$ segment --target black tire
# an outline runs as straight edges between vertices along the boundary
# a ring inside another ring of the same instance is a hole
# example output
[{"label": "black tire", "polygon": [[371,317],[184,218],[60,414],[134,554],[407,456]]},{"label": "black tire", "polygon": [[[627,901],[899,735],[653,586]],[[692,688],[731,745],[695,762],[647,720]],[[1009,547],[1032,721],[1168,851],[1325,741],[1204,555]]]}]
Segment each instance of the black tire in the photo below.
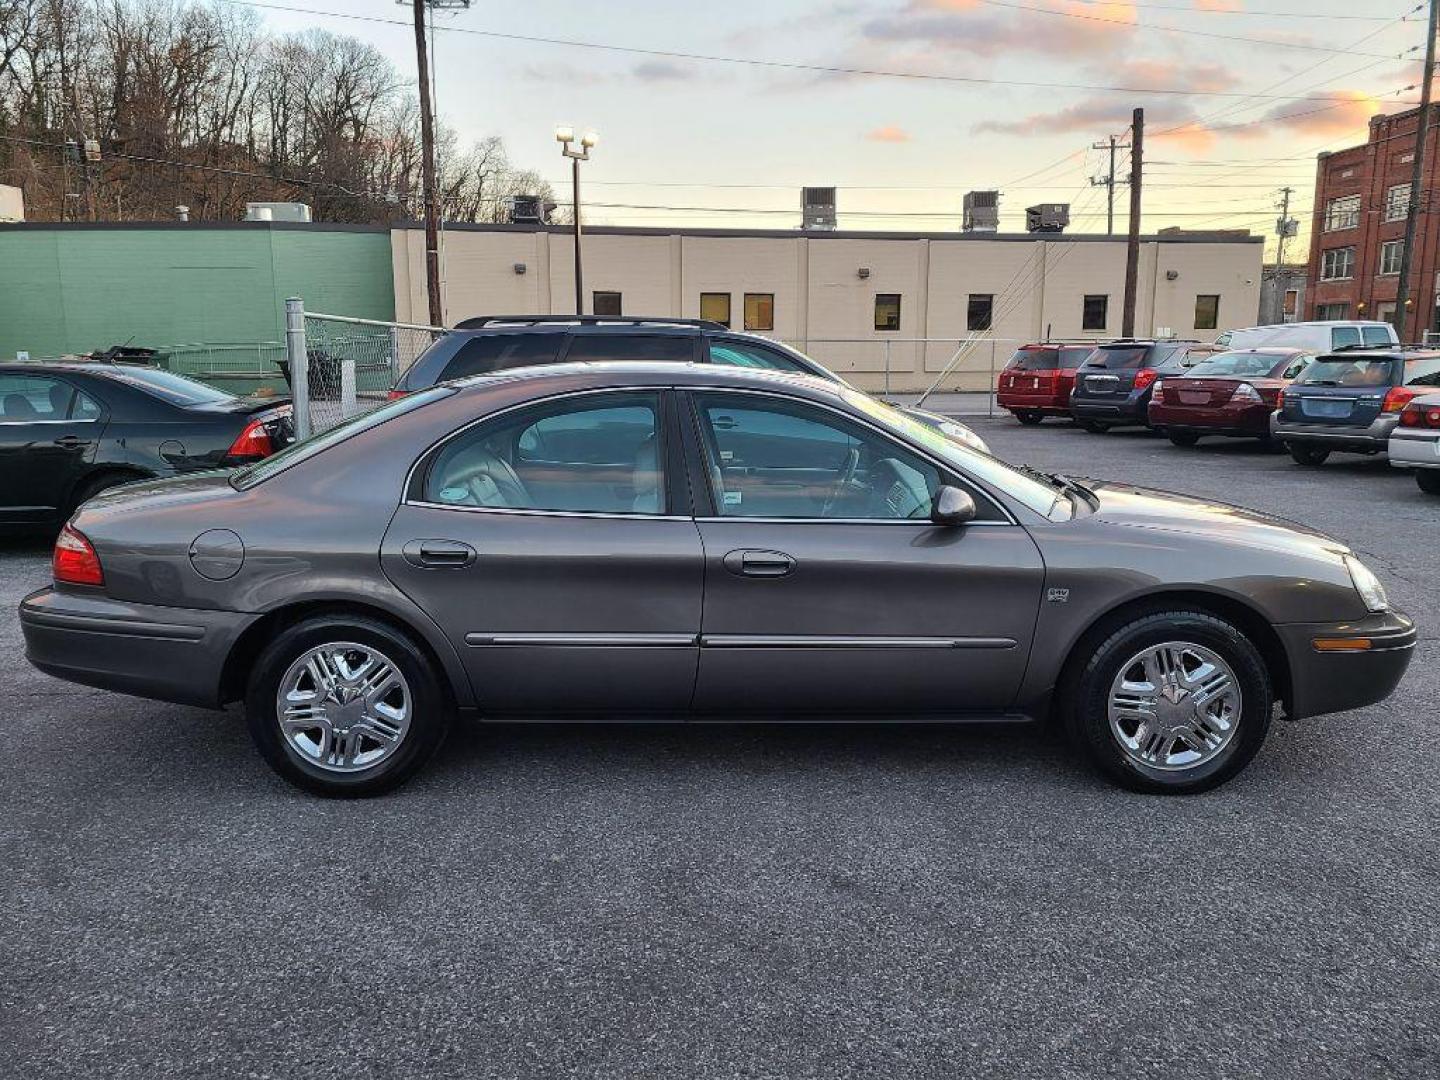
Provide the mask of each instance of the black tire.
[{"label": "black tire", "polygon": [[1173,430],[1167,431],[1167,435],[1171,443],[1178,447],[1194,447],[1198,442],[1200,437],[1197,433],[1189,431]]},{"label": "black tire", "polygon": [[[1159,794],[1193,794],[1213,789],[1240,772],[1261,748],[1268,732],[1272,709],[1272,689],[1268,671],[1258,649],[1239,629],[1219,617],[1193,610],[1171,610],[1141,616],[1114,631],[1094,651],[1079,674],[1065,724],[1071,740],[1111,781],[1136,792]],[[1172,641],[1201,646],[1214,652],[1230,666],[1241,694],[1240,717],[1231,738],[1216,755],[1189,768],[1168,771],[1141,764],[1131,757],[1111,730],[1108,711],[1110,689],[1124,664],[1146,648]]]},{"label": "black tire", "polygon": [[1080,426],[1086,431],[1095,434],[1102,434],[1108,432],[1110,428],[1109,424],[1101,421],[1085,420],[1080,420]]},{"label": "black tire", "polygon": [[1298,464],[1306,466],[1318,466],[1323,465],[1330,455],[1330,451],[1322,447],[1311,446],[1303,443],[1290,442],[1286,445],[1292,459]]},{"label": "black tire", "polygon": [[[321,796],[349,798],[381,795],[401,785],[425,764],[442,743],[454,712],[451,698],[429,656],[408,635],[377,619],[342,614],[312,616],[282,630],[258,656],[248,677],[245,701],[247,722],[258,751],[278,774],[302,789]],[[356,772],[335,772],[306,759],[282,737],[275,703],[281,680],[294,662],[313,647],[336,642],[354,643],[374,648],[391,661],[409,686],[411,717],[398,746],[373,766]]]},{"label": "black tire", "polygon": [[1432,495],[1440,495],[1440,469],[1422,468],[1414,470],[1416,482],[1422,492]]},{"label": "black tire", "polygon": [[1027,410],[1015,412],[1016,419],[1023,425],[1032,426],[1040,424],[1043,419],[1043,414],[1034,411]]}]

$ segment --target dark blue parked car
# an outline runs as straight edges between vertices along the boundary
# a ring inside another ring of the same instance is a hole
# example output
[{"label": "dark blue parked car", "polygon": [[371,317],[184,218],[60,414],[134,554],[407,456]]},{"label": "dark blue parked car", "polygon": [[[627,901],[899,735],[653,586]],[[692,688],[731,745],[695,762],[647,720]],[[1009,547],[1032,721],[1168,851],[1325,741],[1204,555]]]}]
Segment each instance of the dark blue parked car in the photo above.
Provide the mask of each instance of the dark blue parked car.
[{"label": "dark blue parked car", "polygon": [[1163,376],[1177,374],[1215,352],[1217,347],[1190,340],[1122,340],[1098,346],[1077,370],[1070,401],[1071,415],[1089,432],[1103,432],[1114,426],[1148,426],[1148,408],[1155,382]]}]

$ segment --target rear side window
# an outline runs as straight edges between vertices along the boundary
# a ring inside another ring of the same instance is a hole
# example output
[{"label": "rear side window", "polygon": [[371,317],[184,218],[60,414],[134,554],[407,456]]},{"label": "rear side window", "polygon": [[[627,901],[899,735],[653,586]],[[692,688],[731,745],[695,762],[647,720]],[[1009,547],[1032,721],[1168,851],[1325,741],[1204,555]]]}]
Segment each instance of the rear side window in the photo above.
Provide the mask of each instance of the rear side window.
[{"label": "rear side window", "polygon": [[1132,370],[1140,368],[1146,360],[1150,350],[1146,346],[1138,347],[1108,348],[1096,349],[1086,362],[1086,367],[1126,370]]},{"label": "rear side window", "polygon": [[1007,364],[1007,369],[1026,371],[1053,370],[1060,366],[1060,351],[1056,349],[1019,349]]},{"label": "rear side window", "polygon": [[1325,357],[1314,362],[1294,380],[1296,384],[1349,387],[1388,386],[1393,384],[1396,362],[1389,358],[1361,358]]},{"label": "rear side window", "polygon": [[[1333,327],[1331,333],[1332,340],[1331,347],[1335,349],[1347,346],[1353,346],[1362,344],[1362,336],[1358,327]],[[1388,335],[1383,344],[1389,344]]]},{"label": "rear side window", "polygon": [[1408,361],[1405,366],[1405,385],[1424,386],[1440,386],[1440,357],[1422,360]]},{"label": "rear side window", "polygon": [[659,335],[594,334],[574,336],[566,361],[599,361],[612,360],[685,362],[693,359],[695,337],[690,335]]},{"label": "rear side window", "polygon": [[555,333],[539,334],[498,334],[473,337],[463,345],[445,367],[438,381],[492,373],[518,367],[551,363],[555,361],[563,335]]},{"label": "rear side window", "polygon": [[1386,327],[1374,326],[1362,327],[1362,335],[1365,344],[1383,346],[1394,344],[1395,340],[1391,333]]}]

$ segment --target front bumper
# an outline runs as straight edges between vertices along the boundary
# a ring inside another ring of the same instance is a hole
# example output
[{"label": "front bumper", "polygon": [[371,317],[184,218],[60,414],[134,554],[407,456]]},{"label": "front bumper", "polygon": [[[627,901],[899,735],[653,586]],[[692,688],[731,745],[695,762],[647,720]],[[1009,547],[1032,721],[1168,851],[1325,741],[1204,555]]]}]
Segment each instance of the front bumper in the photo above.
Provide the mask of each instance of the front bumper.
[{"label": "front bumper", "polygon": [[1310,443],[1330,450],[1369,453],[1386,450],[1391,434],[1398,425],[1398,414],[1383,414],[1366,427],[1351,425],[1331,425],[1286,421],[1279,409],[1271,414],[1270,431],[1274,438],[1288,442]]},{"label": "front bumper", "polygon": [[1388,455],[1391,465],[1406,468],[1440,468],[1440,431],[1414,431],[1399,427],[1389,439]]},{"label": "front bumper", "polygon": [[[1283,624],[1275,626],[1290,662],[1292,692],[1287,715],[1296,719],[1355,709],[1381,701],[1393,691],[1402,678],[1413,656],[1417,635],[1413,621],[1399,611],[1375,613],[1358,620],[1334,623]],[[1320,651],[1314,642],[1318,639],[1330,642],[1369,641],[1369,648],[1349,651]]]},{"label": "front bumper", "polygon": [[243,630],[258,618],[256,614],[134,604],[97,595],[58,591],[48,586],[24,598],[18,610],[29,662],[44,673],[81,684],[152,699],[210,707],[220,707],[222,673],[230,651]]}]

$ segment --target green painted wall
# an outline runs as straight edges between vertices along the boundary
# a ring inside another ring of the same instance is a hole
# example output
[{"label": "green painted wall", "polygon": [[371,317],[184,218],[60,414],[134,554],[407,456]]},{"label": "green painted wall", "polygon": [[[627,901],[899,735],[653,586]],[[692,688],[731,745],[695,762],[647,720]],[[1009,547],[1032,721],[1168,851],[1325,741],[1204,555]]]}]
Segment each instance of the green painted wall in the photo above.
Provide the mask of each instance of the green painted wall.
[{"label": "green painted wall", "polygon": [[263,224],[217,227],[198,225],[146,227],[0,226],[0,358],[10,359],[21,349],[36,357],[85,352],[128,340],[150,346],[282,341],[284,299],[301,295],[308,310],[386,320],[394,318],[394,294],[390,237],[387,231],[334,230],[319,226],[288,228]]}]

